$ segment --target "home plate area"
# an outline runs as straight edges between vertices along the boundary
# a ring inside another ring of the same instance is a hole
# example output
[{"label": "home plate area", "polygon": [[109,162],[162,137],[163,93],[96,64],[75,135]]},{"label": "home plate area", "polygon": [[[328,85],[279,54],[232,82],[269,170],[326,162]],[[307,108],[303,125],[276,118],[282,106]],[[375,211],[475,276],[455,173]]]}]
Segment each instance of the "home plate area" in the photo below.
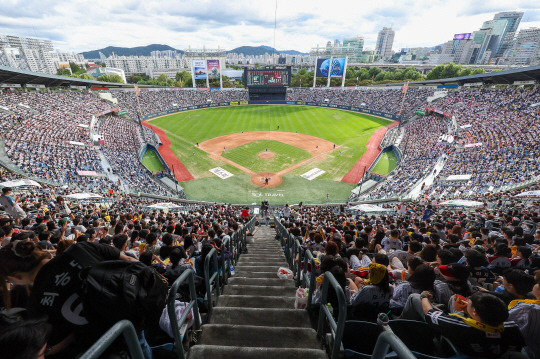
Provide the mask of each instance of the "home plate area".
[{"label": "home plate area", "polygon": [[252,176],[251,178],[251,182],[255,185],[257,186],[269,188],[278,186],[282,181],[282,177],[274,173],[266,172],[262,172],[264,173],[258,173]]}]

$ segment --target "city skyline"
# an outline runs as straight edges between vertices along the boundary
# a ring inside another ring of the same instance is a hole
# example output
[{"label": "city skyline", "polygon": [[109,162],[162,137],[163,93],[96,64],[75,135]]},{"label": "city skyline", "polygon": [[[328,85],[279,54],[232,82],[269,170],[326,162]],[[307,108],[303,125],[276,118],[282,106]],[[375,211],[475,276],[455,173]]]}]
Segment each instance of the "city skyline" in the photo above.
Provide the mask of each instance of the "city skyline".
[{"label": "city skyline", "polygon": [[[0,5],[0,33],[51,39],[55,47],[62,51],[79,52],[98,49],[108,46],[134,47],[157,43],[163,43],[179,49],[190,47],[219,47],[227,49],[243,46],[274,46],[273,35],[275,2],[255,3],[240,0],[232,4],[209,0],[196,3],[180,1],[143,2],[139,0],[120,0],[113,3],[99,0],[93,2],[37,1],[21,1],[13,0]],[[298,1],[287,3],[278,0],[276,40],[275,47],[279,50],[296,50],[308,53],[310,48],[317,45],[323,46],[330,40],[361,36],[365,38],[365,48],[375,48],[378,32],[384,27],[391,27],[396,32],[392,49],[435,46],[445,43],[456,33],[466,33],[478,30],[484,21],[492,19],[495,13],[502,11],[525,11],[519,30],[540,26],[540,7],[536,1],[493,1],[488,4],[460,0],[449,3],[441,1],[392,1],[382,5],[347,1],[340,3],[348,11],[327,11],[328,3],[321,1]]]}]

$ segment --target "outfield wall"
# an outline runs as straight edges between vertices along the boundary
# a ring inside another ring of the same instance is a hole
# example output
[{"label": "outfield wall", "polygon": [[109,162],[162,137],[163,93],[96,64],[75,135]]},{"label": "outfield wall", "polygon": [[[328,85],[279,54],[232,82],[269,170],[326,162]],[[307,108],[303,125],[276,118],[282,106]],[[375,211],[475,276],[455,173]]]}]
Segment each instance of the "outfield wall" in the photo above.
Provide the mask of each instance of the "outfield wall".
[{"label": "outfield wall", "polygon": [[193,110],[220,107],[234,106],[255,105],[288,105],[311,106],[316,107],[331,108],[350,111],[382,117],[394,121],[401,121],[402,117],[389,113],[352,106],[348,106],[332,104],[311,102],[291,101],[236,101],[234,102],[224,102],[190,106],[177,108],[146,115],[142,117],[142,121],[176,113]]}]

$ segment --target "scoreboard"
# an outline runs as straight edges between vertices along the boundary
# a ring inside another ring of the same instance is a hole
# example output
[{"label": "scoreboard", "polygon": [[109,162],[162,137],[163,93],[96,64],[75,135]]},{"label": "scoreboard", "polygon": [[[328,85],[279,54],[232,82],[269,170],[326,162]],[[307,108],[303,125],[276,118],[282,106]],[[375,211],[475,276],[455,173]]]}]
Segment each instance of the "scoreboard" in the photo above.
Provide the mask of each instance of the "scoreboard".
[{"label": "scoreboard", "polygon": [[244,82],[247,87],[258,86],[269,86],[267,87],[276,86],[282,86],[289,87],[291,79],[291,70],[290,66],[285,66],[281,67],[267,67],[259,69],[252,69],[244,68]]}]

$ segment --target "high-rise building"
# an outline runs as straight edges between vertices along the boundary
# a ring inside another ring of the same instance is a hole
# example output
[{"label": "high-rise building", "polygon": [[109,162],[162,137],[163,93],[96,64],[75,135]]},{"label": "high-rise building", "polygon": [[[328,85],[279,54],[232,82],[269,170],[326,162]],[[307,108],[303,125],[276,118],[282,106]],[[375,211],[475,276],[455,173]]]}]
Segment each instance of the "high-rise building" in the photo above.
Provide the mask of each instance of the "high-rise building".
[{"label": "high-rise building", "polygon": [[348,59],[349,63],[357,63],[361,62],[362,58],[362,54],[364,45],[364,38],[360,36],[355,36],[357,37],[345,38],[343,41],[343,47],[345,51],[349,57]]},{"label": "high-rise building", "polygon": [[82,55],[73,53],[55,52],[53,45],[51,40],[45,39],[26,37],[22,37],[11,35],[4,35],[0,34],[0,65],[8,66],[13,68],[43,73],[56,74],[58,68],[62,67],[68,68],[71,61],[80,66],[84,66],[87,62]]},{"label": "high-rise building", "polygon": [[505,52],[503,56],[503,60],[505,64],[527,66],[536,65],[540,63],[540,28],[530,28],[521,30]]},{"label": "high-rise building", "polygon": [[395,31],[391,28],[383,27],[383,29],[379,31],[376,44],[376,50],[378,55],[385,59],[391,58],[392,54],[392,47],[395,35]]},{"label": "high-rise building", "polygon": [[504,53],[509,47],[513,41],[516,34],[521,20],[524,14],[523,12],[518,12],[513,11],[509,12],[501,12],[494,15],[494,20],[507,20],[507,26],[503,32],[501,40],[495,54],[496,57],[501,57]]},{"label": "high-rise building", "polygon": [[0,34],[0,64],[19,69],[45,73],[56,73],[56,69],[53,62],[52,53],[54,49],[51,40],[10,35],[4,35]]}]

